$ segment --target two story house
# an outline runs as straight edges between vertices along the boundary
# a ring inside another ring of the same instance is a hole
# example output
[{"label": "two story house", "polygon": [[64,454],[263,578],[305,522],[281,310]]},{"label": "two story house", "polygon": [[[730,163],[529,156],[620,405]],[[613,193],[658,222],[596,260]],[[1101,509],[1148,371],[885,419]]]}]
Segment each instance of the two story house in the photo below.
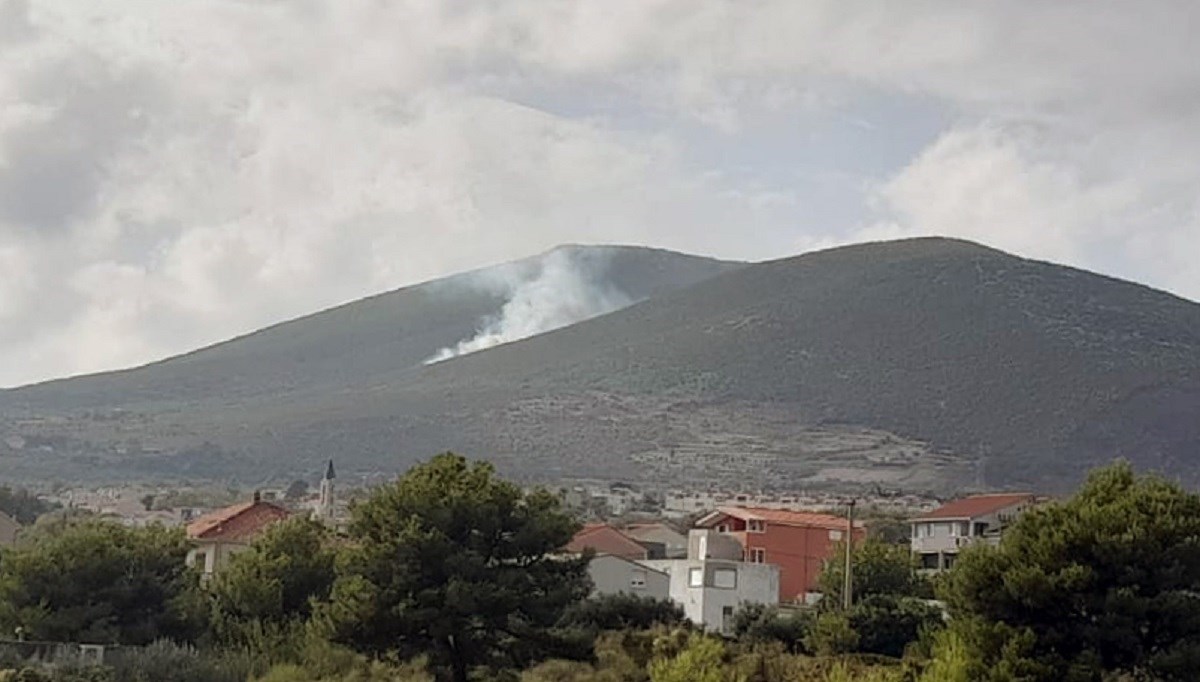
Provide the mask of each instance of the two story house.
[{"label": "two story house", "polygon": [[[834,557],[837,543],[843,541],[848,528],[847,520],[832,514],[746,507],[721,507],[697,521],[696,527],[715,530],[736,540],[741,547],[743,560],[750,563],[773,564],[779,567],[779,603],[793,602],[806,603],[814,600],[820,574],[826,562]],[[856,523],[853,530],[855,543],[861,541],[866,532],[860,523]]]},{"label": "two story house", "polygon": [[190,566],[198,566],[206,579],[223,567],[232,555],[248,548],[255,537],[270,525],[288,518],[291,514],[288,510],[276,504],[262,500],[256,491],[252,501],[235,505],[208,513],[190,522],[185,529],[188,537],[195,545],[189,552],[186,563]]},{"label": "two story house", "polygon": [[928,571],[940,571],[951,567],[961,549],[973,543],[998,544],[1004,527],[1037,501],[1029,492],[976,495],[955,500],[911,520],[911,550],[919,559],[921,568]]}]

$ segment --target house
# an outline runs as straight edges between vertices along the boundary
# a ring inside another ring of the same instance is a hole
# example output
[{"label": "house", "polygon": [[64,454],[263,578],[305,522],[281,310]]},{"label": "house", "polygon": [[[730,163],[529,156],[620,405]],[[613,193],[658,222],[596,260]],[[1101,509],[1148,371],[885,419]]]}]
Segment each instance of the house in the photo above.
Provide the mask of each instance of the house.
[{"label": "house", "polygon": [[657,545],[662,547],[663,558],[683,558],[687,556],[687,548],[688,540],[687,536],[668,525],[660,522],[652,522],[648,523],[630,523],[621,530],[627,536],[643,544]]},{"label": "house", "polygon": [[10,546],[15,543],[17,536],[20,532],[21,526],[15,519],[4,512],[0,510],[0,547]]},{"label": "house", "polygon": [[602,523],[591,523],[583,526],[563,549],[567,552],[578,554],[590,549],[595,553],[619,557],[631,560],[638,560],[662,557],[651,549],[652,548],[633,539],[612,526]]},{"label": "house", "polygon": [[944,570],[951,566],[962,548],[974,543],[997,544],[1005,526],[1037,501],[1029,492],[976,495],[955,500],[911,520],[911,551],[918,556],[921,568],[930,571]]},{"label": "house", "polygon": [[772,564],[744,562],[740,560],[740,545],[727,536],[708,529],[693,529],[689,535],[689,555],[683,559],[646,560],[639,563],[668,574],[669,580],[669,596],[672,601],[681,606],[687,618],[697,625],[709,631],[731,634],[733,618],[737,611],[749,604],[777,605],[780,591],[780,568]]},{"label": "house", "polygon": [[187,535],[196,546],[188,553],[187,564],[199,566],[206,577],[220,570],[232,555],[247,548],[256,536],[269,526],[285,519],[291,514],[288,510],[274,503],[262,500],[260,495],[256,492],[252,501],[231,506],[208,513],[190,522],[186,527]]},{"label": "house", "polygon": [[588,566],[588,572],[593,584],[595,594],[626,594],[661,599],[669,599],[669,578],[667,573],[626,558],[607,554],[598,554],[593,557]]},{"label": "house", "polygon": [[[697,527],[711,529],[735,539],[741,548],[743,561],[758,564],[773,564],[779,567],[779,602],[811,602],[815,597],[819,577],[825,563],[833,557],[837,543],[843,540],[848,526],[847,519],[825,513],[744,507],[721,507],[696,521]],[[860,541],[866,534],[860,523],[853,528],[855,541]]]}]

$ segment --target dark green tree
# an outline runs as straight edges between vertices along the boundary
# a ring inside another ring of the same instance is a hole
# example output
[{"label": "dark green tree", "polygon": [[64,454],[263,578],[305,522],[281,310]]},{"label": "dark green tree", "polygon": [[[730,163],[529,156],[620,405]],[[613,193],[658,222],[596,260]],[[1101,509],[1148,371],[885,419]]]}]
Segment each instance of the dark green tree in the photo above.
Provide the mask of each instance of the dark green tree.
[{"label": "dark green tree", "polygon": [[[931,589],[925,578],[918,573],[916,562],[907,544],[894,544],[871,538],[854,546],[852,554],[852,593],[855,601],[874,595],[885,595],[919,597],[932,597]],[[841,608],[844,580],[844,544],[840,543],[836,547],[833,559],[827,562],[819,578],[819,587],[823,596],[820,603],[823,609]]]},{"label": "dark green tree", "polygon": [[351,542],[339,560],[338,573],[329,602],[318,609],[315,623],[337,642],[376,654],[391,654],[406,658],[425,654],[439,679],[465,682],[474,669],[518,669],[546,657],[572,654],[554,628],[568,607],[584,598],[590,590],[585,558],[555,556],[576,531],[578,524],[560,510],[558,497],[546,492],[523,493],[518,486],[497,478],[491,465],[447,453],[411,470],[394,484],[380,489],[353,509],[350,527]]},{"label": "dark green tree", "polygon": [[259,645],[264,634],[294,635],[296,628],[310,617],[314,601],[327,599],[334,579],[335,552],[331,545],[329,532],[324,525],[304,517],[295,517],[268,527],[253,543],[251,548],[234,556],[227,567],[218,574],[208,586],[212,605],[211,626],[218,641],[243,645]]},{"label": "dark green tree", "polygon": [[28,543],[6,551],[0,564],[0,633],[9,636],[19,628],[27,639],[97,643],[144,644],[159,638],[185,639],[192,635],[195,624],[192,619],[198,575],[184,565],[189,546],[182,530],[157,527],[132,529],[107,521],[87,519],[42,528],[30,535]]},{"label": "dark green tree", "polygon": [[572,629],[577,628],[595,632],[610,630],[649,629],[655,626],[681,626],[688,623],[681,607],[669,600],[626,594],[596,595],[570,606],[566,611],[559,626]]},{"label": "dark green tree", "polygon": [[923,633],[939,629],[944,625],[942,610],[920,598],[881,594],[875,594],[855,602],[849,614],[850,627],[860,635],[856,651],[899,658],[903,656],[908,645],[918,640]]},{"label": "dark green tree", "polygon": [[1137,679],[1193,680],[1200,665],[1200,498],[1159,477],[1136,475],[1128,463],[1120,462],[1092,473],[1080,491],[1068,501],[1048,504],[1025,513],[1008,529],[998,548],[978,547],[964,552],[938,591],[949,608],[954,636],[995,680],[1001,670],[1024,670],[1022,680],[1096,680],[1106,675],[1125,674]]},{"label": "dark green tree", "polygon": [[0,487],[0,511],[4,512],[23,525],[29,525],[34,523],[38,516],[57,508],[57,505],[45,502],[32,493],[25,489],[14,489],[6,485]]}]

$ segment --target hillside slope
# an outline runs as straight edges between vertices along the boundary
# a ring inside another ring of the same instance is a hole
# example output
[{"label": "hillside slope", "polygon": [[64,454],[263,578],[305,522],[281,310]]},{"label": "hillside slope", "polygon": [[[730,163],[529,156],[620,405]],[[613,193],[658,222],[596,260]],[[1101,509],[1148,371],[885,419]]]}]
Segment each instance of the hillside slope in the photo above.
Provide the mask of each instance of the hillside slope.
[{"label": "hillside slope", "polygon": [[[337,381],[304,381],[265,393],[247,392],[232,405],[212,399],[180,403],[179,411],[132,409],[115,416],[73,414],[9,425],[31,443],[48,444],[46,467],[72,462],[132,473],[266,476],[306,470],[332,453],[347,472],[389,472],[444,448],[495,459],[509,473],[533,479],[581,476],[646,482],[861,489],[864,485],[938,491],[985,486],[1060,488],[1078,480],[1087,467],[1120,455],[1197,485],[1200,481],[1200,305],[1148,288],[955,240],[918,239],[850,246],[737,269],[556,331],[426,367],[414,351],[404,366],[371,373],[369,361]],[[18,396],[32,413],[75,400],[71,380]],[[140,394],[126,385],[104,389],[112,405]]]}]

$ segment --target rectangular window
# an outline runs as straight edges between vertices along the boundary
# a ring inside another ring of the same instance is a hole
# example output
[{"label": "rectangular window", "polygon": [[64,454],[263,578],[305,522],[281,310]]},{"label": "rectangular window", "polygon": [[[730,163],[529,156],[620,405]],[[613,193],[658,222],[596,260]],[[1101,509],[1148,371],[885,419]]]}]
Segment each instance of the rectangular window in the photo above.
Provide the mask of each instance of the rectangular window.
[{"label": "rectangular window", "polygon": [[724,606],[722,609],[722,613],[721,632],[724,634],[732,634],[733,630],[733,616],[734,610],[732,606]]},{"label": "rectangular window", "polygon": [[689,587],[702,587],[704,583],[704,572],[703,568],[689,568]]},{"label": "rectangular window", "polygon": [[729,533],[729,526],[725,524],[719,524],[716,529],[718,533]]},{"label": "rectangular window", "polygon": [[766,552],[764,548],[752,548],[748,550],[750,563],[766,563]]},{"label": "rectangular window", "polygon": [[747,521],[747,531],[753,533],[761,533],[765,532],[765,522],[757,519],[752,519]]},{"label": "rectangular window", "polygon": [[934,570],[939,569],[939,558],[937,554],[934,553],[920,554],[921,568],[925,569]]},{"label": "rectangular window", "polygon": [[638,570],[636,569],[631,572],[630,585],[634,588],[644,588],[646,584],[646,572],[643,570]]},{"label": "rectangular window", "polygon": [[713,573],[713,586],[718,588],[727,589],[734,589],[737,585],[737,574],[735,569],[716,569]]}]

